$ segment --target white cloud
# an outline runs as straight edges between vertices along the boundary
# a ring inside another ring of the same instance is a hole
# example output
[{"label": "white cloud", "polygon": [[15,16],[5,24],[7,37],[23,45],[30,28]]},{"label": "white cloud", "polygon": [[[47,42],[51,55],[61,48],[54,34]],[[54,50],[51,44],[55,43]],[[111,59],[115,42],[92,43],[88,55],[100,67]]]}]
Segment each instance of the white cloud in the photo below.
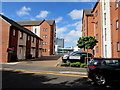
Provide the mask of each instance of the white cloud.
[{"label": "white cloud", "polygon": [[64,17],[59,17],[56,19],[55,20],[56,23],[60,22],[63,18]]},{"label": "white cloud", "polygon": [[29,11],[31,11],[31,8],[24,6],[20,9],[20,10],[16,12],[18,16],[19,15],[20,16],[29,15]]},{"label": "white cloud", "polygon": [[39,15],[36,16],[36,18],[43,18],[48,17],[46,16],[50,13],[47,11],[40,11]]},{"label": "white cloud", "polygon": [[83,14],[83,10],[78,10],[76,9],[72,11],[68,14],[73,20],[77,19],[81,19]]},{"label": "white cloud", "polygon": [[65,27],[58,28],[58,26],[56,30],[57,35],[59,35],[66,31],[68,29]]}]

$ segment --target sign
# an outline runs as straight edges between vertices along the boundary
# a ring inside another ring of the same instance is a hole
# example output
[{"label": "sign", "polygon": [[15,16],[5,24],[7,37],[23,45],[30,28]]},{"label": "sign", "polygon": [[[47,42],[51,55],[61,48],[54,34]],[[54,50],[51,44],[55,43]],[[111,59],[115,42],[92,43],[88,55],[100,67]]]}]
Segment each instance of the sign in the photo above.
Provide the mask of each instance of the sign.
[{"label": "sign", "polygon": [[13,53],[14,52],[14,48],[7,48],[7,53]]}]

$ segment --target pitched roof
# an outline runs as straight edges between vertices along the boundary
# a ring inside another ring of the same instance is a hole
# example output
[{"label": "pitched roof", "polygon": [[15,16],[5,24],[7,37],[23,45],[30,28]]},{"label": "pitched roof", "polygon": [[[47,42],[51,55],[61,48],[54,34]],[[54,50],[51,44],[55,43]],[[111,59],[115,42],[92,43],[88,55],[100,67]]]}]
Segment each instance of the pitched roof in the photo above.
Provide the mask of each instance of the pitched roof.
[{"label": "pitched roof", "polygon": [[24,32],[30,35],[38,38],[42,40],[42,39],[29,30],[20,25],[14,21],[0,14],[0,18],[1,17],[13,26],[19,29],[19,30]]},{"label": "pitched roof", "polygon": [[94,9],[84,9],[84,12],[86,16],[93,16],[92,11]]},{"label": "pitched roof", "polygon": [[23,26],[37,26],[41,24],[43,24],[41,23],[45,21],[50,25],[54,25],[52,24],[56,21],[54,20],[37,20],[33,21],[16,21],[17,23]]}]

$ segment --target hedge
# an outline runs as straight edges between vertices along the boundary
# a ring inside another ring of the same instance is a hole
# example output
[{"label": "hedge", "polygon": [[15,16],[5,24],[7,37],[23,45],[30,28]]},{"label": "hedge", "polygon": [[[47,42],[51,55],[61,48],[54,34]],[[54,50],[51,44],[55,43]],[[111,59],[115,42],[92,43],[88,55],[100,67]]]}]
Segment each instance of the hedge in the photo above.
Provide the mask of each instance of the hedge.
[{"label": "hedge", "polygon": [[65,66],[76,67],[87,68],[89,66],[84,63],[76,62],[73,63],[62,63],[61,66]]}]

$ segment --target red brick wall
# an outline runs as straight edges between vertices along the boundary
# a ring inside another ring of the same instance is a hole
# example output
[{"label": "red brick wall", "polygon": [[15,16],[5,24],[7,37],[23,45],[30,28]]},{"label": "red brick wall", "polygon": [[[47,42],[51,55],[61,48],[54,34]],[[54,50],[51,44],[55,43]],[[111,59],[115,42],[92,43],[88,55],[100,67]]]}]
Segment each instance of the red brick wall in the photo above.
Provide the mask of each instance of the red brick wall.
[{"label": "red brick wall", "polygon": [[[43,39],[43,42],[47,42],[47,45],[43,45],[43,49],[46,49],[46,52],[42,52],[42,55],[47,55],[45,56],[50,55],[51,47],[50,49],[51,41],[50,42],[51,35],[50,37],[51,33],[51,28],[49,24],[45,21],[41,24],[40,29],[40,35],[41,39]],[[49,30],[47,32],[43,31],[44,28],[47,28]],[[44,35],[45,35],[49,36],[47,38],[43,38],[43,34]],[[50,50],[50,51],[49,52],[49,50]]]},{"label": "red brick wall", "polygon": [[[101,57],[102,55],[102,47],[101,43],[102,45],[101,39],[102,41],[101,34],[102,34],[101,29],[102,28],[101,25],[101,15],[100,6],[100,2],[99,2],[93,12],[94,16],[93,22],[94,21],[95,22],[94,25],[97,21],[98,23],[98,27],[96,28],[95,26],[95,37],[97,33],[98,37],[98,42],[94,49],[95,49],[95,56],[97,57]],[[95,14],[98,9],[98,16],[95,16]]]},{"label": "red brick wall", "polygon": [[[117,21],[119,17],[118,16],[120,16],[120,15],[118,15],[118,11],[120,8],[120,4],[118,9],[117,7],[116,9],[115,2],[111,2],[110,4],[111,6],[110,11],[111,11],[110,15],[111,13],[110,17],[111,15],[111,31],[112,37],[111,35],[112,43],[112,57],[120,57],[120,52],[117,51],[117,42],[120,42],[120,37],[119,32],[120,34],[120,27],[117,31],[116,28],[116,19]],[[119,20],[120,22],[120,19]],[[119,24],[120,24],[120,23],[119,22]]]},{"label": "red brick wall", "polygon": [[[84,14],[83,20],[82,24],[83,22],[82,27],[82,36],[94,36],[94,24],[92,23],[93,21],[93,16],[87,16]],[[93,53],[93,51],[92,50],[88,50],[89,53]],[[85,51],[87,51],[86,49]],[[85,24],[85,25],[84,26],[84,24]]]},{"label": "red brick wall", "polygon": [[[9,48],[14,48],[14,52],[13,53],[9,53],[8,57],[9,55],[9,61],[14,61],[15,57],[17,57],[17,53],[18,39],[18,30],[16,28],[12,27],[10,29],[9,44]],[[15,30],[15,36],[13,36],[13,30]]]},{"label": "red brick wall", "polygon": [[[27,59],[31,57],[28,56],[31,54],[31,36],[29,35],[27,35],[27,39],[26,46],[26,57]],[[29,36],[30,38],[28,41]]]},{"label": "red brick wall", "polygon": [[[119,26],[118,37],[118,42],[120,42],[120,2],[119,0],[119,4],[118,13],[119,22]],[[118,57],[120,57],[120,52],[118,52]]]},{"label": "red brick wall", "polygon": [[40,45],[39,39],[36,39],[36,59],[38,57],[39,51],[39,43]]},{"label": "red brick wall", "polygon": [[1,52],[0,53],[1,57],[0,55],[1,59],[0,57],[0,62],[8,62],[8,55],[7,50],[9,43],[9,36],[10,32],[9,34],[10,28],[10,24],[9,24],[0,18],[0,36],[3,38],[0,38],[0,50]]}]

